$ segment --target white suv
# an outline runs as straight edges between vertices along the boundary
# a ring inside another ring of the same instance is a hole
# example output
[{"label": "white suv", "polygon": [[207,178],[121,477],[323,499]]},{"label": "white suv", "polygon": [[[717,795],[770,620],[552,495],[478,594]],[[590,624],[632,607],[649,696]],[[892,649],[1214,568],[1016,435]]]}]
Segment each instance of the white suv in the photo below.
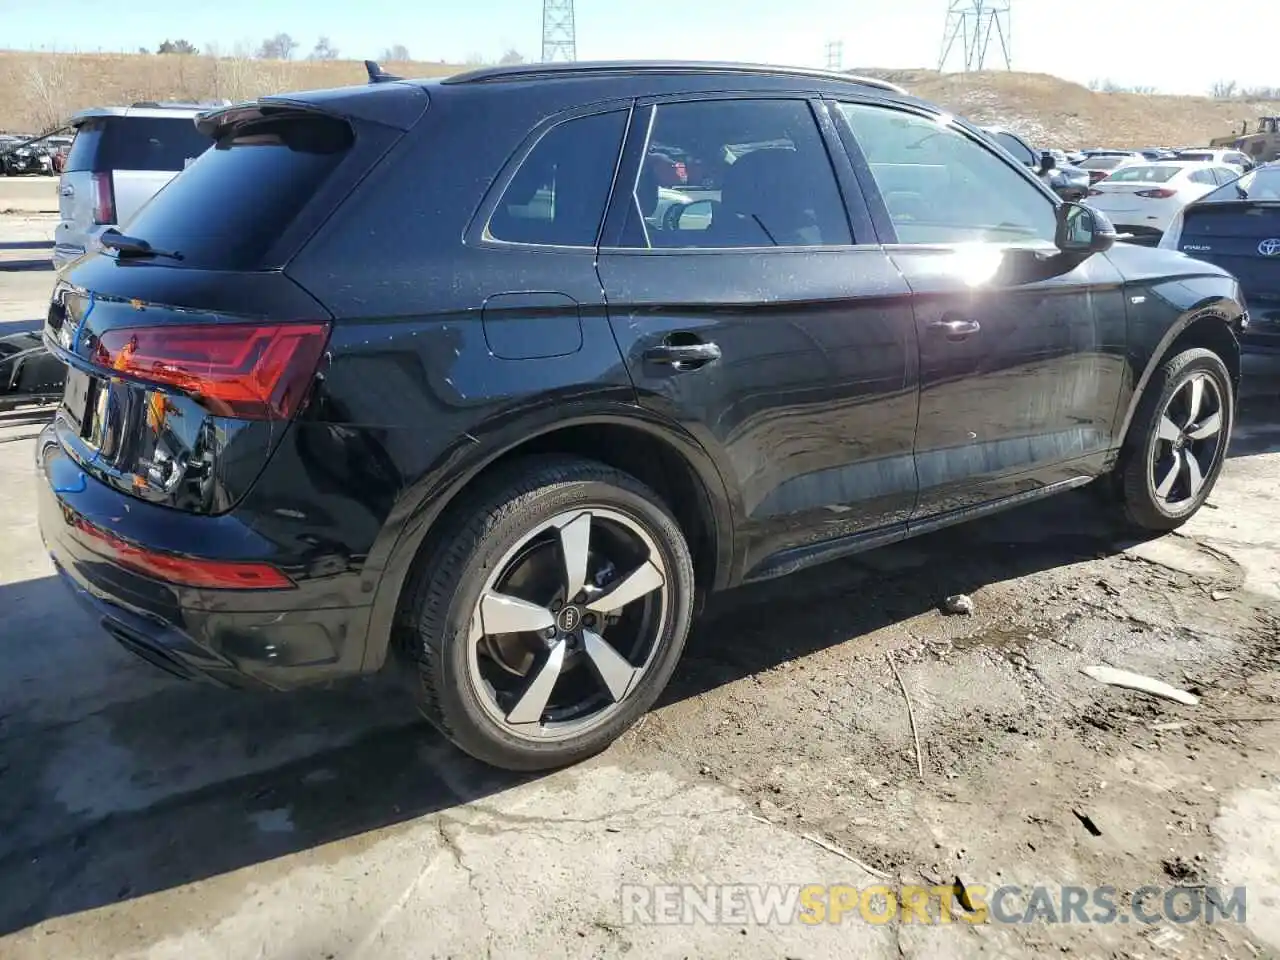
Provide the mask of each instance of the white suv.
[{"label": "white suv", "polygon": [[127,107],[92,108],[76,114],[70,122],[77,130],[60,179],[60,223],[55,227],[53,261],[56,269],[96,248],[97,237],[107,228],[123,224],[192,160],[210,146],[212,142],[195,128],[195,117],[218,104],[187,104],[144,102]]}]

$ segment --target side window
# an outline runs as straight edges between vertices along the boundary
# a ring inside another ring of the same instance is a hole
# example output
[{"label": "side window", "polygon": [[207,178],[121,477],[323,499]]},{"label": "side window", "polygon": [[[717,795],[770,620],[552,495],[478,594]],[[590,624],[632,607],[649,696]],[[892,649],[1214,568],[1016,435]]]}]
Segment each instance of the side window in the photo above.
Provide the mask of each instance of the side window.
[{"label": "side window", "polygon": [[1206,169],[1202,170],[1196,170],[1189,175],[1189,179],[1193,182],[1201,184],[1217,185],[1220,181],[1215,178],[1216,169]]},{"label": "side window", "polygon": [[1219,167],[1214,169],[1219,184],[1226,184],[1238,178],[1241,174],[1236,169],[1228,167]]},{"label": "side window", "polygon": [[490,220],[487,234],[494,239],[525,244],[594,247],[609,195],[625,129],[626,112],[618,111],[564,121],[543,135],[509,183]]},{"label": "side window", "polygon": [[1038,167],[1038,160],[1030,148],[1016,137],[1006,132],[996,134],[995,139],[1021,163],[1029,167]]},{"label": "side window", "polygon": [[647,248],[752,248],[778,246],[835,246],[853,243],[844,205],[822,136],[807,101],[783,100],[711,100],[658,105],[636,185],[624,246]]},{"label": "side window", "polygon": [[873,177],[887,207],[900,243],[913,244],[985,242],[1034,244],[1053,243],[1057,226],[1053,201],[992,151],[945,123],[881,107],[843,103],[839,107],[868,160]]}]

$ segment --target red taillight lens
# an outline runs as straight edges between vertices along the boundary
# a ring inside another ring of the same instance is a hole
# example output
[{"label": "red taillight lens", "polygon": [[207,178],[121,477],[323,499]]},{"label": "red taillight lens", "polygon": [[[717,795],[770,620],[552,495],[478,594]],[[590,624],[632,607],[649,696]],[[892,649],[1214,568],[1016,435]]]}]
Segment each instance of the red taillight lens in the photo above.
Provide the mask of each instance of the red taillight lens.
[{"label": "red taillight lens", "polygon": [[1149,190],[1139,191],[1134,194],[1139,197],[1154,199],[1166,199],[1175,196],[1177,192],[1176,190],[1164,188],[1158,188]]},{"label": "red taillight lens", "polygon": [[112,174],[108,172],[100,172],[92,174],[94,211],[94,224],[116,224],[116,212]]},{"label": "red taillight lens", "polygon": [[269,325],[234,323],[111,329],[101,334],[94,355],[94,363],[151,383],[173,387],[193,396],[216,415],[250,420],[288,420],[297,412],[308,393],[330,332],[328,323],[294,323]]},{"label": "red taillight lens", "polygon": [[1088,196],[1099,196],[1104,195],[1102,191],[1094,189],[1090,189],[1088,192]]},{"label": "red taillight lens", "polygon": [[133,544],[79,517],[75,517],[71,524],[89,539],[85,546],[95,553],[136,572],[161,580],[185,586],[208,589],[282,589],[296,586],[288,576],[270,564],[199,559],[148,550]]},{"label": "red taillight lens", "polygon": [[674,167],[676,178],[682,183],[687,183],[688,179],[687,168],[685,163],[681,161],[677,161],[674,163]]}]

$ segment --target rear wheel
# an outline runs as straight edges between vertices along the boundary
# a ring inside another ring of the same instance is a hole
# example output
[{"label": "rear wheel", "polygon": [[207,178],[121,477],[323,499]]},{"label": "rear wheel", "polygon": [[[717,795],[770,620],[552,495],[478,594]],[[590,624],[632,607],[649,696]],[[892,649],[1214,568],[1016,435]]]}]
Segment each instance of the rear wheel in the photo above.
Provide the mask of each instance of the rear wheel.
[{"label": "rear wheel", "polygon": [[566,458],[523,460],[488,480],[453,516],[414,590],[414,617],[422,709],[425,716],[459,747],[481,760],[507,769],[532,770],[566,765],[603,750],[651,706],[668,681],[681,652],[692,614],[693,564],[682,532],[656,494],[631,476],[596,462]]},{"label": "rear wheel", "polygon": [[1231,378],[1221,358],[1211,350],[1196,347],[1174,356],[1161,366],[1148,386],[1135,417],[1116,480],[1128,520],[1145,530],[1162,531],[1175,529],[1191,517],[1207,499],[1221,471],[1233,422],[1234,402]]}]

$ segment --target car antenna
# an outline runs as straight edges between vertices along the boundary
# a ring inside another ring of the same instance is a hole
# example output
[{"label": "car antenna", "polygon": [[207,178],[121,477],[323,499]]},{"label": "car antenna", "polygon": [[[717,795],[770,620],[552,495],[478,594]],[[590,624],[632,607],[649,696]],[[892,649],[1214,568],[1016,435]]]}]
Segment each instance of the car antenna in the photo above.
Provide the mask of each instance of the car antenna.
[{"label": "car antenna", "polygon": [[398,76],[392,75],[385,72],[376,61],[370,60],[365,60],[364,64],[368,73],[368,83],[373,84],[391,82],[402,80],[403,78]]}]

